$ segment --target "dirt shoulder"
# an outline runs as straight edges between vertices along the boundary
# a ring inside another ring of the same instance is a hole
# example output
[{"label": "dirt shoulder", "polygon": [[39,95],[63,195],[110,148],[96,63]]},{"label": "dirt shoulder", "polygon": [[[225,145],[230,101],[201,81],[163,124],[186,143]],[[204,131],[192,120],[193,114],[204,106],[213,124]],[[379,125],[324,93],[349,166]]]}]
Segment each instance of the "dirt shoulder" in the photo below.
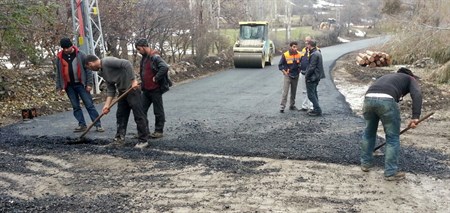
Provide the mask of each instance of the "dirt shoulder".
[{"label": "dirt shoulder", "polygon": [[[434,114],[431,118],[424,121],[420,126],[415,129],[410,130],[401,136],[402,146],[416,146],[420,148],[425,148],[436,149],[447,154],[450,154],[448,146],[450,141],[450,133],[448,125],[450,121],[450,85],[440,84],[434,83],[431,79],[431,74],[436,65],[424,68],[409,67],[415,74],[420,77],[419,83],[421,87],[423,98],[422,116],[434,112]],[[354,52],[343,56],[337,61],[332,73],[337,88],[346,98],[346,100],[356,114],[360,115],[363,101],[363,97],[369,85],[377,78],[387,73],[394,72],[401,66],[379,67],[374,68],[364,67],[355,64],[355,59],[358,52]],[[408,94],[399,104],[401,110],[403,123],[402,128],[406,128],[406,123],[411,115],[411,100]],[[379,128],[379,136],[384,137],[381,125]]]}]

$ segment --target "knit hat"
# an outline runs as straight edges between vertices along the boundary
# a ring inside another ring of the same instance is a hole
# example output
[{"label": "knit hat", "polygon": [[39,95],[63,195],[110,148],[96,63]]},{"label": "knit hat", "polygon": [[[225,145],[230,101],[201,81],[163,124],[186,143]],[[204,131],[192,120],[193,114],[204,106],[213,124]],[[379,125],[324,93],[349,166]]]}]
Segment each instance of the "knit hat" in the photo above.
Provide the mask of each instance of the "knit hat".
[{"label": "knit hat", "polygon": [[138,39],[135,43],[135,47],[148,47],[148,41],[144,38],[140,38],[142,39]]},{"label": "knit hat", "polygon": [[68,48],[73,46],[73,44],[69,38],[62,38],[60,41],[60,46],[63,48]]}]

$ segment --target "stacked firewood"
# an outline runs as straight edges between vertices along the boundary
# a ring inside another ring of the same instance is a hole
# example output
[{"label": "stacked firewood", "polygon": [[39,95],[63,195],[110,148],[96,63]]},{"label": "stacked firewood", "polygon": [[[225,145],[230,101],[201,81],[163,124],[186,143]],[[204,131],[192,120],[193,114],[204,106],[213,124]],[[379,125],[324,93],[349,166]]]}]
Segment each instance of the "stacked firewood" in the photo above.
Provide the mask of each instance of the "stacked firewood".
[{"label": "stacked firewood", "polygon": [[361,66],[367,66],[372,67],[370,68],[377,67],[388,66],[392,64],[391,58],[389,54],[382,52],[380,52],[367,50],[364,52],[360,52],[356,57],[356,63]]}]

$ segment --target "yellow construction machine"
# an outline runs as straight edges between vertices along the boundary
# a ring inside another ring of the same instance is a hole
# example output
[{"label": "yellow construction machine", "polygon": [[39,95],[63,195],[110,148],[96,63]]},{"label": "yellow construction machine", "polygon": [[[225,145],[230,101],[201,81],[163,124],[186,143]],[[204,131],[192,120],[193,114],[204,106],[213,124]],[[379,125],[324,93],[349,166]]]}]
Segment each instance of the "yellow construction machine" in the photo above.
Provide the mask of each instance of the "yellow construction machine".
[{"label": "yellow construction machine", "polygon": [[319,30],[328,30],[332,31],[339,30],[339,25],[336,20],[337,19],[332,18],[328,18],[327,21],[321,22],[319,26]]},{"label": "yellow construction machine", "polygon": [[266,64],[271,66],[275,51],[275,47],[273,43],[269,38],[269,23],[265,21],[249,21],[247,22],[239,22],[240,30],[238,39],[235,44],[233,48],[234,56],[233,55],[234,66],[237,68],[245,67],[254,68],[264,68]]}]

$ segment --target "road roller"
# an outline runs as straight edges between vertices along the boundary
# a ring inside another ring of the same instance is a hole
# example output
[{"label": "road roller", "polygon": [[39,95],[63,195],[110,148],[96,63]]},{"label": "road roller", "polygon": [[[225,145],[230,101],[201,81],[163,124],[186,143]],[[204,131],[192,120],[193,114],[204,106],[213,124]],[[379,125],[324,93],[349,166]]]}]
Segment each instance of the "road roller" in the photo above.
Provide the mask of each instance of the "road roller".
[{"label": "road roller", "polygon": [[266,64],[271,66],[275,51],[275,47],[273,43],[269,38],[269,23],[266,21],[255,21],[251,22],[250,21],[246,22],[239,22],[240,27],[238,40],[236,42],[233,47],[234,57],[233,55],[234,66],[237,68],[264,68]]}]

